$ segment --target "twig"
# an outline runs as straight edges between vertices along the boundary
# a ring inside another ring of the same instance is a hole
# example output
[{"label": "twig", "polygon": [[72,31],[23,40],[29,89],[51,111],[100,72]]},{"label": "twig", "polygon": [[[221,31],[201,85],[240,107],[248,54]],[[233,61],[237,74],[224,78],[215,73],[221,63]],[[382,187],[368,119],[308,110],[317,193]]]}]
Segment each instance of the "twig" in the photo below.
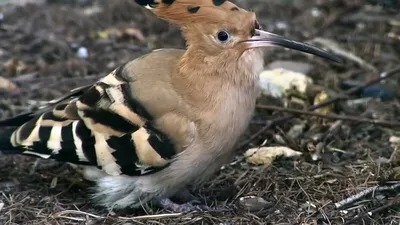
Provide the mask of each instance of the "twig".
[{"label": "twig", "polygon": [[400,127],[400,122],[396,121],[391,121],[377,120],[352,116],[348,116],[332,114],[326,114],[308,111],[280,107],[276,106],[268,105],[262,105],[260,104],[256,106],[258,108],[271,110],[283,112],[288,112],[293,114],[297,114],[314,116],[328,119],[339,120],[344,120],[358,122],[363,123],[367,123],[371,124],[384,126],[389,127]]},{"label": "twig", "polygon": [[[342,96],[350,95],[359,91],[367,87],[377,83],[388,78],[398,74],[400,71],[400,67],[396,68],[386,72],[381,73],[379,77],[371,80],[360,86],[354,87],[345,91],[343,94],[333,98],[329,99],[326,100],[316,105],[314,105],[308,108],[308,111],[312,111],[316,109],[321,108],[328,105],[336,102],[339,101],[345,97]],[[279,123],[286,121],[293,118],[294,117],[293,113],[292,115],[289,115],[281,117],[276,118],[267,122],[265,126],[255,133],[250,137],[238,145],[238,148],[242,148],[251,142],[264,132],[276,124]]]},{"label": "twig", "polygon": [[400,187],[400,183],[397,183],[390,186],[376,186],[368,188],[358,193],[340,201],[334,204],[336,208],[337,209],[354,202],[367,195],[373,192],[382,191],[393,190]]},{"label": "twig", "polygon": [[167,218],[178,217],[183,215],[183,213],[169,213],[171,214],[166,214],[148,215],[132,217],[118,217],[119,219],[126,220],[131,220],[148,219],[158,219]]},{"label": "twig", "polygon": [[38,72],[31,72],[33,73],[23,74],[25,75],[20,75],[16,77],[11,79],[11,81],[16,82],[29,82],[33,80],[37,80]]},{"label": "twig", "polygon": [[72,214],[83,215],[98,219],[103,219],[106,217],[100,216],[86,212],[82,211],[74,210],[65,210],[60,212],[59,212],[55,214],[51,217],[56,218],[57,218],[61,216],[64,216],[66,214]]},{"label": "twig", "polygon": [[388,203],[387,204],[380,207],[374,209],[360,216],[358,216],[346,222],[345,224],[354,224],[354,222],[359,220],[367,216],[372,216],[372,215],[382,211],[391,207],[396,206],[400,204],[400,198],[398,197],[396,197],[396,198],[392,200]]},{"label": "twig", "polygon": [[88,220],[85,218],[72,217],[64,216],[58,216],[55,218],[67,219],[73,221],[84,222]]},{"label": "twig", "polygon": [[377,72],[377,69],[372,65],[367,62],[358,56],[349,51],[347,51],[343,49],[335,42],[334,41],[323,38],[317,37],[310,41],[312,43],[317,43],[322,45],[330,50],[334,53],[358,64],[358,65],[367,69],[374,72]]},{"label": "twig", "polygon": [[[81,221],[82,218],[78,218],[64,215],[68,214],[83,215],[94,218],[99,219],[105,219],[105,217],[104,216],[100,216],[90,213],[82,211],[74,210],[64,210],[53,215],[52,217],[55,218],[66,218],[72,220]],[[131,221],[143,219],[158,219],[167,218],[178,217],[183,215],[183,213],[173,213],[169,214],[148,215],[132,217],[118,217],[118,219]]]}]

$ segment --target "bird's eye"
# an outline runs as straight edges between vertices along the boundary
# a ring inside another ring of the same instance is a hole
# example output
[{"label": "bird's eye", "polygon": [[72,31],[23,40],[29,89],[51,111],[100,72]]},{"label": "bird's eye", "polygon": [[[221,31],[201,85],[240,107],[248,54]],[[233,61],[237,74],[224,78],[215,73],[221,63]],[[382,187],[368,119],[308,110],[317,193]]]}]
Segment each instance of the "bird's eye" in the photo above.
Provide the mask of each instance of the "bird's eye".
[{"label": "bird's eye", "polygon": [[222,42],[226,42],[228,39],[229,41],[230,35],[227,31],[223,30],[219,31],[218,30],[217,36],[218,40]]}]

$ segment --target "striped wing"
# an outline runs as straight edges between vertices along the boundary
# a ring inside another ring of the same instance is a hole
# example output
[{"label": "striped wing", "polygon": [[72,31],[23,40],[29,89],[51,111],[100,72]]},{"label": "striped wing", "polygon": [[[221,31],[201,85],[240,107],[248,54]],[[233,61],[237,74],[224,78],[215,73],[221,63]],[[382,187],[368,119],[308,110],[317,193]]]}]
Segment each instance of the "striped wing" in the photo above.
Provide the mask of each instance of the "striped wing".
[{"label": "striped wing", "polygon": [[19,153],[37,156],[43,158],[50,158],[75,164],[92,165],[99,167],[107,173],[113,175],[140,175],[161,169],[168,165],[168,160],[175,155],[174,145],[167,135],[156,128],[151,115],[136,98],[131,96],[130,85],[120,74],[123,67],[120,67],[95,84],[76,90],[69,95],[53,101],[47,106],[34,113],[29,113],[4,121],[0,121],[0,125],[22,125],[11,134],[11,143],[14,149],[22,152]]}]

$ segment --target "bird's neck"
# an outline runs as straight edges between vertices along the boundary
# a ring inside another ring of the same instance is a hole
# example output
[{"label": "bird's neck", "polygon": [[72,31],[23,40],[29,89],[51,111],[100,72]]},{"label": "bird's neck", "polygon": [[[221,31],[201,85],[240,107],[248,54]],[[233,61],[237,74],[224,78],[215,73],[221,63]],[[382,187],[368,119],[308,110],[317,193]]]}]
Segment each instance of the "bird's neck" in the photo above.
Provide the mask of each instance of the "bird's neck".
[{"label": "bird's neck", "polygon": [[231,56],[227,55],[211,56],[207,56],[202,52],[198,50],[192,50],[188,49],[177,64],[176,73],[172,76],[174,88],[180,93],[184,101],[191,107],[195,108],[197,112],[217,112],[220,107],[225,107],[224,102],[229,102],[233,110],[238,107],[252,107],[256,97],[258,89],[259,74],[263,67],[263,58],[261,53],[257,51],[250,51],[246,52],[240,57],[234,58],[230,60]]},{"label": "bird's neck", "polygon": [[[176,89],[188,106],[189,112],[189,116],[196,121],[198,133],[205,140],[211,140],[206,146],[218,146],[218,148],[210,148],[210,150],[218,152],[218,155],[228,153],[225,150],[231,149],[236,140],[245,130],[249,122],[255,107],[255,103],[258,93],[258,86],[259,74],[263,67],[263,62],[262,53],[255,51],[245,52],[242,57],[230,61],[228,56],[211,57],[201,56],[201,52],[192,52],[188,51],[183,56],[178,64],[176,73],[172,82]],[[226,135],[231,138],[226,139]]]},{"label": "bird's neck", "polygon": [[197,102],[205,102],[205,100],[213,100],[213,96],[224,95],[227,88],[230,89],[242,90],[253,89],[258,82],[259,77],[258,76],[263,68],[263,56],[261,52],[257,50],[253,50],[247,51],[240,56],[236,56],[228,51],[217,55],[210,56],[201,50],[196,48],[189,48],[183,55],[177,65],[176,72],[173,77],[177,90],[190,99],[186,100]]}]

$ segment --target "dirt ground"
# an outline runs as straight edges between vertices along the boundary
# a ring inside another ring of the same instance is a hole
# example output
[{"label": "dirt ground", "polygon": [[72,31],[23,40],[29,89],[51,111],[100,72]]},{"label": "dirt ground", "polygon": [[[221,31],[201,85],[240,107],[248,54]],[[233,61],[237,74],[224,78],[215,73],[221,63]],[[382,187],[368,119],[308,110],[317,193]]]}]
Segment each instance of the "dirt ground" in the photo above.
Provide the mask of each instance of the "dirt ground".
[{"label": "dirt ground", "polygon": [[[266,52],[266,65],[278,60],[287,60],[304,63],[313,68],[307,73],[315,82],[315,89],[324,90],[331,96],[341,96],[339,101],[334,101],[330,112],[350,118],[323,119],[312,116],[298,115],[291,119],[262,130],[269,121],[289,114],[284,112],[276,112],[259,107],[253,121],[246,134],[239,143],[235,160],[220,171],[209,181],[194,191],[198,195],[207,198],[211,205],[227,206],[228,212],[196,212],[180,215],[161,210],[109,213],[105,210],[94,206],[88,199],[90,182],[84,180],[67,166],[37,160],[29,157],[0,155],[0,224],[8,225],[21,224],[220,224],[400,224],[399,166],[396,139],[400,134],[399,124],[395,122],[400,116],[400,106],[398,91],[399,76],[393,76],[369,88],[364,88],[352,93],[346,91],[400,66],[400,5],[398,1],[382,0],[369,1],[353,0],[272,0],[266,1],[236,0],[237,5],[255,10],[264,29],[301,41],[317,40],[316,45],[336,51],[347,51],[345,63],[340,65],[293,51],[286,51],[280,48],[272,48]],[[130,0],[97,1],[85,0],[50,0],[46,1],[13,1],[9,4],[0,3],[0,76],[17,85],[5,87],[5,81],[0,81],[0,118],[4,118],[34,109],[44,102],[64,94],[70,89],[93,82],[118,66],[156,48],[167,47],[184,48],[184,42],[178,29],[160,20]],[[256,166],[248,164],[242,157],[245,150],[262,145],[266,139],[266,146],[287,146],[304,154],[300,157],[288,159],[280,158],[268,166]],[[263,210],[250,210],[241,204],[240,197],[256,196],[266,200]],[[334,204],[353,196],[353,201],[338,208]],[[315,94],[310,93],[304,102],[312,106]],[[373,124],[373,120],[390,121],[382,125]],[[320,45],[325,39],[335,41],[337,48],[332,42]],[[359,118],[366,118],[371,121],[355,121]],[[162,216],[137,217],[148,214]]]}]

